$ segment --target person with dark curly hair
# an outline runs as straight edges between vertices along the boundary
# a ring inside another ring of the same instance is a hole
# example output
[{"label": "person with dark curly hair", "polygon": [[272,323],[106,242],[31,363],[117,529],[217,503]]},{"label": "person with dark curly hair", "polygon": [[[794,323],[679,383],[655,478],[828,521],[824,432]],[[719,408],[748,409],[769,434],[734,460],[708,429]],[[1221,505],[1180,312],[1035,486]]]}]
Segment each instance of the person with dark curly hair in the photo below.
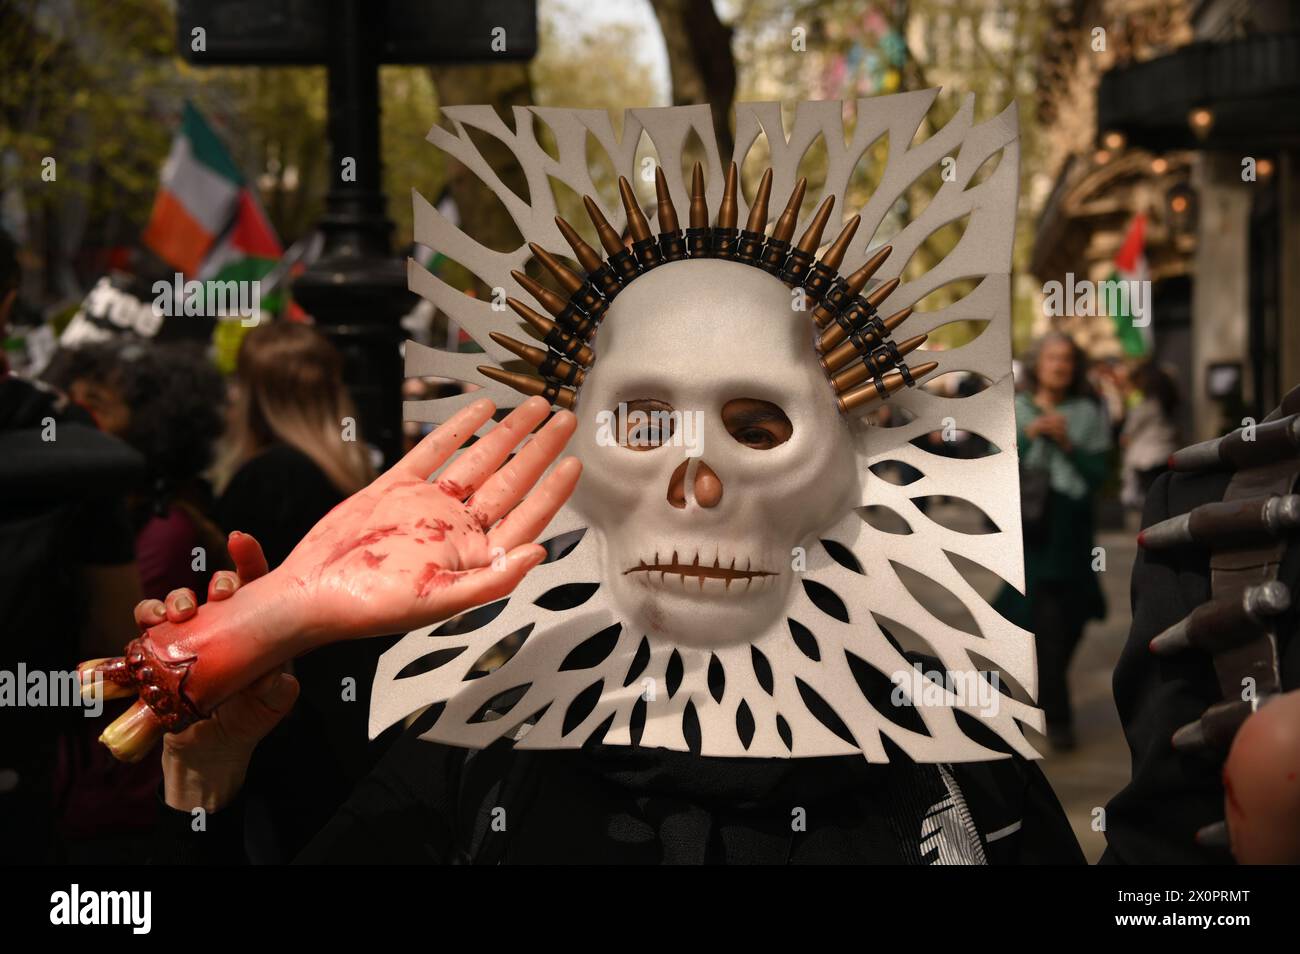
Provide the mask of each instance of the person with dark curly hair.
[{"label": "person with dark curly hair", "polygon": [[145,456],[148,480],[133,500],[132,514],[136,532],[136,556],[145,597],[160,597],[182,585],[204,593],[210,574],[221,566],[225,550],[223,537],[209,517],[212,493],[202,475],[212,462],[215,444],[224,427],[225,383],[199,346],[187,343],[157,343],[131,339],[86,345],[59,353],[44,377],[91,414],[100,429],[124,441]]}]

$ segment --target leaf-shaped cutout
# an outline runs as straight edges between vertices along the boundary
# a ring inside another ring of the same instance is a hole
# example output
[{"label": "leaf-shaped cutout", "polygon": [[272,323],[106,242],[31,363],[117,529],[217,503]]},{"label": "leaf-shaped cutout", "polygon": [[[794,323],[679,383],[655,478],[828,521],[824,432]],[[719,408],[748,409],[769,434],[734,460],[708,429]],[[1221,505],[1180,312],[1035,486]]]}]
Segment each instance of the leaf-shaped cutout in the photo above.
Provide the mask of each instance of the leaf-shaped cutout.
[{"label": "leaf-shaped cutout", "polygon": [[[591,198],[595,201],[612,225],[616,227],[622,219],[615,167],[607,152],[593,134],[589,131],[586,136],[585,149],[587,164],[595,191]],[[587,218],[585,211],[582,218]],[[600,246],[594,245],[598,250]]]},{"label": "leaf-shaped cutout", "polygon": [[963,239],[970,220],[971,213],[967,212],[934,229],[917,247],[912,256],[900,272],[911,281],[937,268],[957,247]]},{"label": "leaf-shaped cutout", "polygon": [[776,727],[778,735],[788,750],[793,750],[793,734],[790,726],[788,722],[779,712],[776,716]]},{"label": "leaf-shaped cutout", "polygon": [[966,185],[965,189],[969,190],[981,184],[989,179],[998,167],[1006,147],[999,149],[983,160]]},{"label": "leaf-shaped cutout", "polygon": [[[964,277],[944,283],[915,301],[912,306],[914,314],[936,312],[966,298],[976,290],[985,279],[981,277]],[[931,337],[920,350],[931,350],[937,340],[949,347],[959,347],[955,344],[949,344],[946,338],[937,336],[941,330],[955,324],[962,324],[966,322],[948,322],[929,333]]]},{"label": "leaf-shaped cutout", "polygon": [[819,541],[827,553],[835,562],[852,571],[861,575],[865,575],[860,563],[850,548],[834,540],[823,539]]},{"label": "leaf-shaped cutout", "polygon": [[948,399],[959,399],[969,397],[979,393],[992,385],[992,380],[977,372],[961,370],[944,372],[936,377],[926,377],[919,386],[931,394]]},{"label": "leaf-shaped cutout", "polygon": [[953,708],[953,712],[955,720],[962,732],[974,742],[992,751],[1008,755],[1014,755],[1015,751],[1011,747],[992,727],[979,717],[961,709]]},{"label": "leaf-shaped cutout", "polygon": [[911,498],[930,520],[949,530],[970,535],[982,535],[1000,532],[996,524],[983,510],[973,503],[963,498],[952,496],[923,496]]},{"label": "leaf-shaped cutout", "polygon": [[911,683],[905,679],[906,673],[886,675],[855,654],[846,650],[845,654],[848,666],[863,696],[876,711],[903,729],[928,736],[929,732],[922,718],[916,710],[907,688]]},{"label": "leaf-shaped cutout", "polygon": [[931,330],[927,341],[916,350],[921,351],[944,350],[949,351],[966,346],[978,338],[991,324],[989,320],[968,319],[947,322]]},{"label": "leaf-shaped cutout", "polygon": [[[889,135],[887,130],[867,145],[857,158],[850,176],[844,207],[851,210],[861,209],[876,190],[884,175],[889,158]],[[825,245],[833,240],[846,216],[838,216],[833,219],[834,229],[828,227],[827,232],[823,237]],[[888,241],[888,237],[880,231],[886,226],[882,225],[873,238],[873,244],[878,245]]]},{"label": "leaf-shaped cutout", "polygon": [[561,735],[566,736],[581,725],[593,712],[599,700],[604,683],[603,678],[590,685],[574,696],[566,709],[561,728]]},{"label": "leaf-shaped cutout", "polygon": [[986,681],[1004,695],[1029,705],[1034,704],[1032,699],[1022,685],[1010,677],[997,665],[990,660],[975,652],[969,652],[971,660]]},{"label": "leaf-shaped cutout", "polygon": [[507,598],[472,609],[449,619],[429,632],[430,639],[467,633],[483,627],[495,620],[505,608],[509,601]]},{"label": "leaf-shaped cutout", "polygon": [[641,676],[649,664],[651,657],[651,651],[648,639],[643,636],[631,663],[623,684],[624,688],[629,686]]},{"label": "leaf-shaped cutout", "polygon": [[796,676],[795,681],[797,689],[810,714],[828,730],[848,744],[856,747],[858,743],[846,725],[830,704],[825,701],[812,687]]},{"label": "leaf-shaped cutout", "polygon": [[858,513],[866,523],[874,529],[884,533],[898,535],[908,535],[914,532],[907,520],[891,508],[883,505],[868,505],[857,509]]},{"label": "leaf-shaped cutout", "polygon": [[535,627],[535,623],[530,623],[525,626],[505,635],[484,651],[467,672],[465,679],[479,678],[503,666],[513,658],[523,646]]},{"label": "leaf-shaped cutout", "polygon": [[560,159],[558,139],[554,130],[545,120],[535,113],[531,113],[530,119],[533,124],[534,136],[538,145],[548,157],[558,163]]},{"label": "leaf-shaped cutout", "polygon": [[725,692],[725,669],[717,654],[712,654],[710,660],[707,671],[707,682],[710,693],[716,702],[721,702]]},{"label": "leaf-shaped cutout", "polygon": [[590,600],[600,586],[598,582],[591,583],[575,583],[563,584],[553,588],[542,594],[533,603],[547,610],[557,611],[575,608]]},{"label": "leaf-shaped cutout", "polygon": [[[655,170],[659,164],[658,152],[647,131],[643,129],[640,134],[633,162],[633,173],[628,177],[641,209],[651,224],[653,233],[656,212],[655,179]],[[622,209],[621,199],[619,205]]]},{"label": "leaf-shaped cutout", "polygon": [[801,581],[810,600],[824,613],[842,622],[849,622],[849,615],[847,607],[841,598],[828,587],[821,583],[806,578]]},{"label": "leaf-shaped cutout", "polygon": [[944,554],[957,572],[983,599],[996,609],[998,597],[1004,588],[1011,586],[1000,575],[980,564],[953,551],[943,550]]},{"label": "leaf-shaped cutout", "polygon": [[700,754],[702,747],[702,733],[698,713],[694,704],[693,700],[688,700],[684,708],[682,716],[682,733],[689,752],[696,757]]},{"label": "leaf-shaped cutout", "polygon": [[898,404],[888,403],[883,403],[862,417],[869,425],[884,428],[902,427],[912,422],[917,416],[914,412]]},{"label": "leaf-shaped cutout", "polygon": [[737,708],[735,720],[737,735],[744,749],[748,750],[752,742],[756,727],[752,713],[746,701],[742,699]]},{"label": "leaf-shaped cutout", "polygon": [[570,531],[539,542],[546,550],[548,554],[541,565],[558,561],[566,557],[578,544],[588,531],[585,527],[577,530]]},{"label": "leaf-shaped cutout", "polygon": [[499,718],[509,713],[524,696],[531,687],[531,683],[526,683],[505,690],[494,696],[486,702],[467,720],[467,724],[479,724]]},{"label": "leaf-shaped cutout", "polygon": [[[818,204],[818,193],[828,167],[828,149],[824,133],[819,133],[809,145],[800,159],[794,177],[796,183],[800,177],[808,179],[808,185],[798,213],[798,221],[802,223],[814,212]],[[773,220],[780,215],[790,197],[790,194],[779,195],[773,194],[772,198],[771,213]],[[795,241],[800,233],[796,232]]]},{"label": "leaf-shaped cutout", "polygon": [[[549,180],[558,215],[571,225],[587,243],[597,250],[601,250],[594,225],[586,212],[581,195],[567,183],[552,176]],[[560,240],[554,248],[548,247],[548,251],[558,256],[569,257],[572,251],[567,242]]]},{"label": "leaf-shaped cutout", "polygon": [[558,668],[560,672],[593,668],[601,664],[613,651],[618,642],[622,627],[622,623],[616,623],[598,632],[570,650]]},{"label": "leaf-shaped cutout", "polygon": [[[912,439],[910,443],[919,449],[938,456],[956,456],[947,451],[952,447],[951,432],[947,434],[942,430],[935,430]],[[1001,452],[1000,448],[976,432],[967,430],[965,433],[979,439],[964,448],[963,457],[967,459],[974,459],[992,456]]]},{"label": "leaf-shaped cutout", "polygon": [[891,565],[903,586],[924,609],[937,619],[953,628],[977,637],[983,637],[976,621],[959,597],[941,584],[922,573],[901,563],[890,560]]},{"label": "leaf-shaped cutout", "polygon": [[934,648],[927,640],[915,631],[893,619],[873,611],[872,616],[885,640],[902,656],[908,654],[931,657],[936,655]]},{"label": "leaf-shaped cutout", "polygon": [[925,476],[923,472],[904,461],[891,459],[875,463],[869,468],[874,475],[887,483],[897,486],[906,486],[919,480]]},{"label": "leaf-shaped cutout", "polygon": [[755,677],[760,686],[768,695],[772,694],[774,687],[773,673],[771,665],[764,654],[755,646],[751,645],[751,660]]},{"label": "leaf-shaped cutout", "polygon": [[665,672],[665,684],[668,698],[672,698],[681,684],[684,674],[684,663],[678,651],[674,649],[671,654]]},{"label": "leaf-shaped cutout", "polygon": [[[529,204],[529,193],[527,181],[517,159],[503,143],[490,134],[474,126],[464,124],[473,146],[488,163],[506,190],[525,204]],[[492,228],[478,228],[473,237],[483,245],[499,252],[512,252],[525,243],[505,203],[498,194],[485,184],[480,199],[487,206],[479,208],[480,222],[492,222]]]},{"label": "leaf-shaped cutout", "polygon": [[798,649],[806,656],[814,662],[819,662],[821,658],[819,646],[813,633],[805,626],[792,618],[788,618],[787,621],[793,641]]},{"label": "leaf-shaped cutout", "polygon": [[412,661],[405,666],[394,676],[395,680],[405,679],[425,674],[443,666],[464,653],[466,647],[461,646],[436,650],[421,656]]},{"label": "leaf-shaped cutout", "polygon": [[645,695],[641,694],[637,698],[629,718],[629,733],[632,746],[639,746],[643,735],[646,720],[648,704]]},{"label": "leaf-shaped cutout", "polygon": [[[681,152],[681,175],[688,197],[690,189],[694,165],[699,162],[704,173],[706,191],[708,187],[709,168],[708,155],[703,142],[694,126],[688,130]],[[688,227],[688,207],[676,208],[681,228]]]},{"label": "leaf-shaped cutout", "polygon": [[[744,209],[752,206],[756,190],[763,174],[771,164],[771,150],[766,131],[760,131],[739,164],[739,187],[744,199]],[[737,227],[743,228],[745,224],[745,214],[739,214]]]}]

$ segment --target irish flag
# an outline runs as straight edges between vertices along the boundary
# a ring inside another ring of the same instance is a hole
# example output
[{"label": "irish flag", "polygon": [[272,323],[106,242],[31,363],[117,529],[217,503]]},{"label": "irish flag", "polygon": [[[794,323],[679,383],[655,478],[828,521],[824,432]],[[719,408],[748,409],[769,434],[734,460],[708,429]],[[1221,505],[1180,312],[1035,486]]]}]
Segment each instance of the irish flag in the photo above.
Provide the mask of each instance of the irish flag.
[{"label": "irish flag", "polygon": [[147,247],[189,277],[220,280],[259,280],[271,270],[282,254],[282,246],[254,195],[222,142],[191,103],[185,103],[181,126],[162,171],[161,184],[143,240]]},{"label": "irish flag", "polygon": [[1144,286],[1149,288],[1150,275],[1145,252],[1146,215],[1139,213],[1132,220],[1123,242],[1113,260],[1113,268],[1108,278],[1111,283],[1123,282],[1126,294],[1122,296],[1108,296],[1108,300],[1118,300],[1122,305],[1111,314],[1116,336],[1126,357],[1136,358],[1145,357],[1151,350],[1150,313],[1144,315],[1139,327],[1134,325],[1134,298],[1140,283],[1148,283]]}]

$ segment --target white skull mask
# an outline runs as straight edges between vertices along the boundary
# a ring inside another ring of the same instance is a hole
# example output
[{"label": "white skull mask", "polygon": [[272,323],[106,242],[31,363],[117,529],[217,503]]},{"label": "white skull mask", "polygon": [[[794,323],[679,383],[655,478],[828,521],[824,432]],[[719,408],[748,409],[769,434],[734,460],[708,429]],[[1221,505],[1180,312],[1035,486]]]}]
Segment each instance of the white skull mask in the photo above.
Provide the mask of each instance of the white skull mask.
[{"label": "white skull mask", "polygon": [[[839,414],[812,346],[812,323],[805,311],[793,309],[790,289],[768,273],[739,263],[707,260],[670,263],[636,280],[613,303],[600,330],[599,357],[583,387],[573,451],[587,466],[572,504],[604,540],[604,580],[627,621],[652,637],[703,647],[725,645],[753,638],[783,612],[801,549],[846,511],[859,496],[857,467],[845,420]],[[636,446],[617,431],[618,423],[648,406],[673,412],[677,430],[659,434],[659,446]],[[776,436],[755,427],[764,413],[776,419]]]},{"label": "white skull mask", "polygon": [[[1018,173],[1015,107],[977,124],[972,101],[929,137],[916,137],[936,90],[858,100],[851,130],[840,102],[800,103],[790,124],[775,103],[737,105],[734,161],[742,168],[760,134],[766,137],[775,208],[792,191],[805,155],[820,141],[827,154],[823,183],[807,199],[796,235],[807,229],[808,209],[833,198],[836,217],[861,216],[842,265],[852,271],[887,240],[894,252],[876,279],[904,279],[879,305],[886,316],[952,283],[978,277],[978,285],[955,302],[907,317],[902,335],[924,335],[951,323],[981,323],[986,329],[969,343],[925,354],[939,370],[975,372],[990,383],[983,392],[954,399],[907,387],[891,397],[894,427],[869,427],[857,411],[842,415],[814,350],[811,314],[794,309],[791,288],[755,266],[710,257],[668,262],[635,276],[618,291],[590,342],[594,357],[576,394],[579,425],[568,450],[585,463],[578,489],[540,538],[577,544],[529,573],[491,619],[431,626],[409,634],[382,656],[376,675],[370,727],[373,734],[426,705],[441,708],[425,739],[479,748],[511,734],[524,749],[576,748],[590,741],[696,751],[705,756],[808,757],[855,753],[877,763],[890,759],[890,744],[918,762],[948,762],[994,758],[1007,747],[1032,757],[1022,726],[1039,727],[1032,636],[998,614],[952,559],[974,562],[1017,588],[1022,580],[1010,349],[1010,264]],[[638,141],[649,137],[679,215],[688,208],[683,149],[693,135],[704,144],[707,207],[718,210],[724,174],[708,106],[628,110],[618,132],[603,111],[517,107],[512,129],[488,106],[445,109],[451,127],[430,130],[429,141],[461,162],[499,198],[524,238],[555,254],[564,249],[552,179],[581,195],[597,195],[587,157],[595,141],[619,175],[636,178]],[[414,238],[464,266],[493,291],[492,300],[471,297],[412,262],[410,285],[480,344],[487,354],[463,354],[407,343],[406,374],[460,380],[481,391],[406,404],[407,419],[438,423],[480,395],[508,408],[523,399],[498,376],[518,356],[499,339],[527,337],[501,296],[529,294],[514,275],[533,254],[527,245],[506,253],[482,245],[417,195]],[[979,684],[991,669],[1017,688],[986,711],[981,699],[915,682],[906,641],[940,669]],[[676,411],[680,430],[645,450],[619,445],[619,405]],[[893,210],[926,171],[956,150],[962,159],[919,214],[897,230]],[[966,499],[998,529],[953,529],[936,522],[918,502],[931,494]],[[506,144],[528,177],[527,200],[504,184],[469,133],[473,129]],[[902,273],[932,231],[966,218],[965,234],[947,256],[920,275]],[[984,459],[962,459],[931,451],[940,429],[976,432],[996,448]],[[889,162],[863,204],[853,180],[869,147],[888,136]],[[906,579],[920,574],[968,611],[969,621],[943,620],[929,594],[919,598]],[[766,444],[743,433],[756,408],[776,438]],[[890,510],[905,528],[875,526],[870,510]],[[629,220],[616,206],[603,206],[616,235]],[[543,124],[555,135],[553,150],[537,138]],[[898,480],[899,464],[914,468],[911,480]],[[1001,153],[982,182],[971,178]]]}]

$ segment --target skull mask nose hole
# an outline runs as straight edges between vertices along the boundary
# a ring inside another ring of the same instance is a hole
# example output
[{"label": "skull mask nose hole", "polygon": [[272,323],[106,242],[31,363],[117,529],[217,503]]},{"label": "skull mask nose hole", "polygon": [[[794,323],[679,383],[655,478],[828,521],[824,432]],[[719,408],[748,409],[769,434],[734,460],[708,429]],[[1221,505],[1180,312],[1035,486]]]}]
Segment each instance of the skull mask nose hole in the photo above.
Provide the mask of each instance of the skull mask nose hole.
[{"label": "skull mask nose hole", "polygon": [[667,499],[670,505],[677,509],[682,510],[686,509],[685,482],[686,473],[690,459],[681,462],[671,475],[667,493]]}]

